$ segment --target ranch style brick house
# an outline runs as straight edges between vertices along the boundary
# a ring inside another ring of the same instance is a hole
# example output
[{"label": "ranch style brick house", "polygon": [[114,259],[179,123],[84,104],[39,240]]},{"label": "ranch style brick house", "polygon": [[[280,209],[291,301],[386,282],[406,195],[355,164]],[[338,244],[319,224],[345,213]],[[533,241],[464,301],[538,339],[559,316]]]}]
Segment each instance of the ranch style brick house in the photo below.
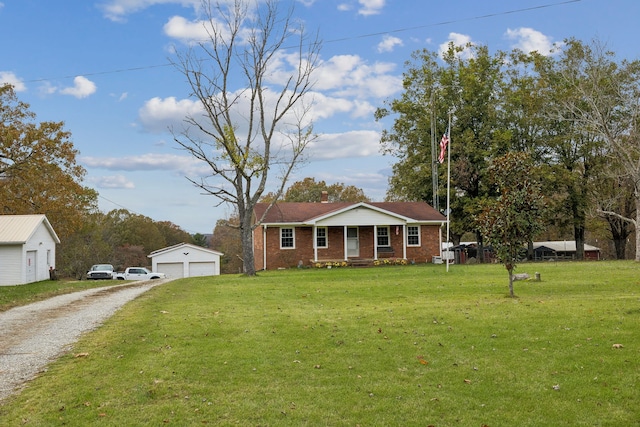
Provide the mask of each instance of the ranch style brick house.
[{"label": "ranch style brick house", "polygon": [[367,260],[372,262],[381,258],[395,258],[417,263],[432,262],[433,256],[439,256],[442,240],[441,226],[446,223],[446,218],[427,203],[419,202],[343,202],[327,203],[323,194],[323,203],[297,203],[287,202],[277,203],[269,208],[269,203],[258,203],[254,210],[254,223],[259,222],[253,233],[255,266],[257,271],[308,265],[325,262],[345,262],[355,265],[357,261]]}]

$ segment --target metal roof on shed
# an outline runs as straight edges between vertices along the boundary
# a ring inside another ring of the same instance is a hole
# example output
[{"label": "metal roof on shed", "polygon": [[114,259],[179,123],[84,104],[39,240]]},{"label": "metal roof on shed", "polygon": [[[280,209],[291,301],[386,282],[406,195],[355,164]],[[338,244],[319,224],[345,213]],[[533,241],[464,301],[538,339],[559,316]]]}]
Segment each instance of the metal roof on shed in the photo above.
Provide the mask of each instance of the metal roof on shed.
[{"label": "metal roof on shed", "polygon": [[0,245],[15,244],[23,244],[27,242],[34,233],[40,224],[44,223],[46,228],[48,229],[56,243],[60,243],[59,239],[45,215],[41,214],[36,214],[32,215],[0,215]]}]

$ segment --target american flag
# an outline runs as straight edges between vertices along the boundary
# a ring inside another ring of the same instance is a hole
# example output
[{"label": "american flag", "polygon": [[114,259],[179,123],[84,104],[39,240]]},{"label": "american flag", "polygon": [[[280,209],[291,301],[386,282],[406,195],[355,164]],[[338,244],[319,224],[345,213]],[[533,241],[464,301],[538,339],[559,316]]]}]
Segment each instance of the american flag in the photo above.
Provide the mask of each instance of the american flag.
[{"label": "american flag", "polygon": [[443,163],[445,158],[445,154],[449,143],[449,139],[447,135],[445,133],[442,138],[440,144],[440,153],[438,159],[439,163]]}]

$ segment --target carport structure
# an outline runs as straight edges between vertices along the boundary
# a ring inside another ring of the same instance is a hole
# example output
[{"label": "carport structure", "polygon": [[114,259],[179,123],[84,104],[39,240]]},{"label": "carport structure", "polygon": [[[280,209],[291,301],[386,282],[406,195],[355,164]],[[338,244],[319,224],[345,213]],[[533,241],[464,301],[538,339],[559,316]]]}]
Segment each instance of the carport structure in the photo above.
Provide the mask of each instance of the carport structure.
[{"label": "carport structure", "polygon": [[187,243],[183,243],[154,251],[147,256],[152,259],[152,271],[165,273],[167,277],[172,279],[188,277],[211,276],[220,274],[220,258],[223,253],[210,249]]}]

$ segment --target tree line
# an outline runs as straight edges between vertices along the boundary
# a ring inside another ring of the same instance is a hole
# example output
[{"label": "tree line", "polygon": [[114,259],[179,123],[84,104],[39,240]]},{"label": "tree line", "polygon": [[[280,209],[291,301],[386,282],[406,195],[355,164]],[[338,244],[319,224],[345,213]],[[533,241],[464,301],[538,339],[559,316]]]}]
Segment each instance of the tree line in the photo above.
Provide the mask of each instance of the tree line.
[{"label": "tree line", "polygon": [[[392,119],[393,124],[383,132],[381,140],[383,152],[397,158],[386,195],[387,200],[423,200],[442,208],[447,186],[433,186],[435,172],[439,184],[447,179],[445,166],[434,167],[434,139],[445,133],[451,117],[451,194],[451,232],[454,243],[470,232],[481,247],[487,237],[477,219],[489,200],[494,200],[501,195],[490,178],[490,167],[494,161],[511,152],[524,152],[532,160],[527,174],[539,183],[545,209],[538,212],[544,225],[543,241],[569,237],[576,241],[578,258],[583,259],[586,233],[589,228],[614,241],[616,258],[625,259],[628,238],[634,233],[640,214],[640,141],[638,134],[640,87],[640,61],[619,60],[603,43],[595,40],[589,44],[570,38],[550,52],[525,53],[519,50],[491,53],[488,47],[470,44],[462,47],[450,44],[446,54],[425,50],[414,52],[404,74],[404,91],[398,98],[390,100],[375,112],[377,120]],[[640,233],[636,233],[635,260],[640,260]]]}]

